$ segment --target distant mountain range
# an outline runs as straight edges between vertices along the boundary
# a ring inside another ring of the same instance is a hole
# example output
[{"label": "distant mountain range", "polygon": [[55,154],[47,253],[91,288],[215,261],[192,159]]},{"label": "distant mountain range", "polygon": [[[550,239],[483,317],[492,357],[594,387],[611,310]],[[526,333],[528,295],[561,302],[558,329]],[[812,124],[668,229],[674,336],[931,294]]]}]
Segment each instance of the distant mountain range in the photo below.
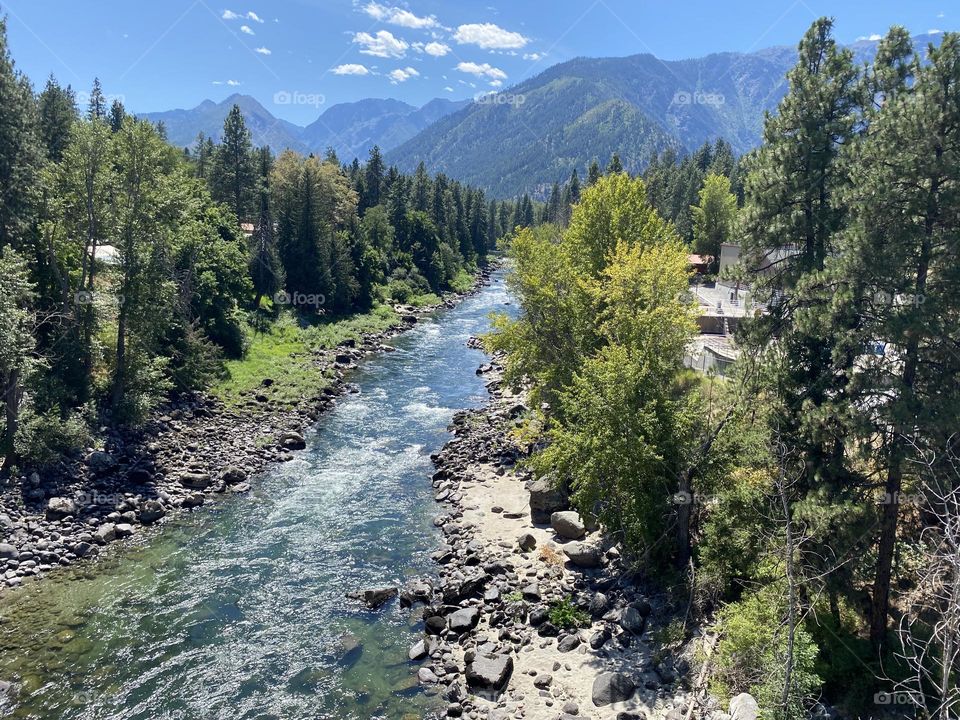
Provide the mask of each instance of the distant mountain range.
[{"label": "distant mountain range", "polygon": [[364,161],[373,145],[378,145],[384,150],[389,150],[408,140],[441,118],[466,106],[470,101],[433,100],[419,108],[395,99],[370,99],[334,105],[321,114],[316,121],[305,127],[277,118],[252,96],[234,94],[219,103],[207,100],[194,108],[140,114],[153,122],[164,122],[169,142],[180,147],[192,146],[201,132],[219,142],[225,118],[235,103],[241,108],[255,145],[268,145],[278,152],[288,148],[305,153],[313,152],[319,154],[332,147],[341,159],[348,162],[357,157]]},{"label": "distant mountain range", "polygon": [[[190,145],[200,131],[217,138],[226,114],[234,103],[240,104],[257,144],[319,153],[332,146],[342,161],[363,160],[375,143],[385,151],[387,162],[410,172],[422,161],[432,173],[441,171],[454,178],[484,188],[496,197],[509,197],[525,191],[540,193],[553,182],[566,180],[575,168],[582,174],[594,158],[603,164],[617,151],[627,170],[641,172],[654,152],[672,148],[685,153],[722,136],[740,154],[760,144],[765,112],[773,112],[788,89],[786,74],[797,60],[794,47],[774,47],[750,53],[719,53],[696,59],[665,61],[646,53],[623,58],[579,58],[556,65],[514,87],[476,101],[454,102],[438,99],[418,108],[398,100],[365,100],[333,106],[305,128],[277,119],[253,98],[237,94],[218,104],[208,101],[193,109],[146,114],[152,121],[164,120],[171,143]],[[851,45],[857,63],[871,62],[878,43],[867,39]],[[939,40],[940,34],[915,36],[916,48]]]}]

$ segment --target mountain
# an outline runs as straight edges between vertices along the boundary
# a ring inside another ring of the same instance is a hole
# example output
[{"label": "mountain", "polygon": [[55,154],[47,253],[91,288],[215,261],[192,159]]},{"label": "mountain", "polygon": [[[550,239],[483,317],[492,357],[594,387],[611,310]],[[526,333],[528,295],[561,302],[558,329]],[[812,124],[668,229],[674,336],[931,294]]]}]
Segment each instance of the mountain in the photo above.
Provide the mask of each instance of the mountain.
[{"label": "mountain", "polygon": [[356,157],[364,160],[372,147],[377,144],[384,150],[392,149],[413,137],[437,120],[465,106],[469,101],[454,102],[446,99],[436,99],[419,108],[398,100],[388,99],[367,99],[355,102],[337,104],[325,111],[319,118],[304,129],[301,136],[302,141],[317,152],[332,147],[340,158],[348,161]]},{"label": "mountain", "polygon": [[252,96],[234,94],[218,104],[207,99],[195,108],[141,114],[152,122],[164,122],[170,143],[180,146],[192,146],[200,132],[219,141],[225,118],[234,104],[239,105],[249,128],[255,145],[268,145],[277,152],[288,148],[305,153],[323,153],[331,146],[342,159],[349,161],[356,157],[364,159],[375,144],[386,150],[393,148],[412,138],[437,120],[466,106],[470,101],[455,102],[445,99],[435,99],[419,108],[394,99],[370,99],[335,105],[326,110],[318,119],[305,128],[275,117]]},{"label": "mountain", "polygon": [[[653,152],[673,148],[684,153],[722,136],[740,154],[760,144],[765,112],[773,112],[788,89],[786,74],[796,62],[796,50],[791,47],[774,47],[751,53],[718,53],[695,59],[665,61],[646,53],[622,58],[579,58],[557,65],[513,87],[483,99],[435,123],[420,134],[386,154],[386,161],[410,172],[422,161],[430,172],[441,171],[458,180],[486,188],[497,197],[510,197],[524,191],[541,192],[555,181],[565,181],[575,168],[582,174],[594,158],[605,164],[613,152],[618,152],[627,171],[642,172]],[[856,63],[869,62],[876,53],[877,41],[860,41],[851,46]],[[923,35],[913,38],[918,49],[937,39],[936,35]]]},{"label": "mountain", "polygon": [[287,148],[305,152],[310,150],[300,139],[303,129],[295,124],[276,118],[253,97],[240,94],[234,94],[219,103],[208,100],[193,108],[141,114],[140,116],[156,123],[162,121],[165,125],[168,139],[172,144],[183,147],[193,146],[200,131],[219,142],[225,118],[235,103],[240,106],[255,145],[268,145],[278,151]]}]

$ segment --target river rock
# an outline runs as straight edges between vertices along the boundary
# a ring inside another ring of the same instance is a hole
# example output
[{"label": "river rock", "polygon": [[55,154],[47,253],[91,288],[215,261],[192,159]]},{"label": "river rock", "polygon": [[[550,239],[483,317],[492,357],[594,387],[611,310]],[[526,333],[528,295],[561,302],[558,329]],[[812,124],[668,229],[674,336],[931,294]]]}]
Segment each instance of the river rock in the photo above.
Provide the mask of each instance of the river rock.
[{"label": "river rock", "polygon": [[371,609],[377,609],[398,594],[397,587],[382,587],[363,590],[361,598],[366,606]]},{"label": "river rock", "polygon": [[294,431],[287,431],[281,435],[279,442],[282,447],[291,450],[300,450],[306,448],[306,442],[304,436],[298,432]]},{"label": "river rock", "polygon": [[643,633],[646,623],[645,619],[636,608],[632,606],[628,606],[620,613],[619,624],[625,631],[635,635],[639,635]]},{"label": "river rock", "polygon": [[209,473],[201,472],[184,472],[179,475],[179,481],[183,486],[191,489],[202,490],[207,488],[211,483],[212,479]]},{"label": "river rock", "polygon": [[448,619],[448,626],[450,630],[456,633],[461,634],[474,628],[478,624],[480,615],[479,611],[475,606],[458,610],[451,614]]},{"label": "river rock", "polygon": [[531,518],[534,524],[549,524],[551,515],[555,512],[568,508],[568,497],[565,491],[555,485],[556,481],[552,476],[546,476],[532,481],[527,486],[530,496],[530,506]]},{"label": "river rock", "polygon": [[552,513],[550,520],[551,526],[555,532],[562,537],[567,539],[576,540],[583,538],[586,533],[586,529],[577,512],[573,511],[561,511]]},{"label": "river rock", "polygon": [[466,673],[467,685],[473,688],[498,690],[502,690],[507,684],[512,674],[514,665],[512,657],[505,655],[477,654],[467,666]]},{"label": "river rock", "polygon": [[562,653],[569,652],[580,646],[581,640],[577,634],[572,634],[566,636],[559,641],[558,646],[558,651]]},{"label": "river rock", "polygon": [[592,700],[595,706],[601,707],[611,704],[628,700],[633,694],[636,687],[634,681],[628,676],[622,673],[608,672],[600,675],[595,679],[592,690]]},{"label": "river rock", "polygon": [[247,473],[239,467],[233,466],[228,466],[222,473],[220,479],[227,485],[235,485],[246,481],[247,477]]},{"label": "river rock", "polygon": [[94,539],[100,544],[105,544],[111,542],[116,539],[117,535],[116,525],[113,523],[104,523],[98,527],[94,534]]},{"label": "river rock", "polygon": [[586,568],[594,568],[599,567],[602,563],[602,555],[600,551],[597,547],[581,542],[574,542],[566,544],[563,549],[564,553],[573,564],[579,567]]},{"label": "river rock", "polygon": [[114,457],[109,453],[101,451],[93,451],[87,457],[85,461],[88,468],[94,473],[98,475],[102,475],[107,473],[115,467],[117,463]]},{"label": "river rock", "polygon": [[431,597],[433,589],[431,584],[424,580],[416,580],[407,584],[400,592],[400,606],[403,608],[413,607],[416,603],[428,603]]},{"label": "river rock", "polygon": [[747,693],[741,693],[730,700],[729,708],[729,712],[733,720],[757,720],[759,713],[759,708],[756,699],[751,695]]},{"label": "river rock", "polygon": [[134,529],[132,525],[127,523],[120,523],[115,526],[115,532],[117,538],[124,538],[132,536],[134,532]]},{"label": "river rock", "polygon": [[518,545],[521,551],[528,552],[536,548],[537,544],[536,538],[530,533],[522,533],[518,539]]},{"label": "river rock", "polygon": [[144,524],[151,524],[162,518],[167,513],[161,504],[158,500],[153,499],[145,501],[140,509],[139,516],[139,521]]},{"label": "river rock", "polygon": [[19,557],[19,553],[16,547],[7,543],[0,543],[0,560],[17,560]]},{"label": "river rock", "polygon": [[75,515],[77,510],[76,505],[72,499],[61,497],[54,497],[49,499],[46,510],[46,518],[49,520],[60,520],[68,516]]}]

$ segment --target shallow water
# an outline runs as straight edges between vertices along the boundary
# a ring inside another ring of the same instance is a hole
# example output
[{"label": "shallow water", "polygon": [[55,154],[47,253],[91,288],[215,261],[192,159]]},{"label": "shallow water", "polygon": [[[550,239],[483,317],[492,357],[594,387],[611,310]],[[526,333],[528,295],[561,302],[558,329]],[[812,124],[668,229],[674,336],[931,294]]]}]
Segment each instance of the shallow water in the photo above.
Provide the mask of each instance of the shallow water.
[{"label": "shallow water", "polygon": [[402,583],[406,577],[434,573],[428,554],[438,545],[429,456],[449,438],[446,428],[457,409],[478,405],[486,398],[482,379],[474,374],[483,354],[465,347],[468,337],[488,330],[490,311],[509,310],[501,272],[491,285],[453,310],[442,312],[394,340],[399,351],[370,358],[350,375],[362,393],[344,397],[308,434],[308,449],[259,478],[248,496],[228,498],[170,522],[137,545],[113,548],[100,562],[50,577],[0,601],[0,678],[22,684],[11,717],[72,719],[319,718],[353,719],[418,717],[438,702],[420,692],[406,654],[420,626],[394,603],[375,614],[344,598],[349,590]]}]

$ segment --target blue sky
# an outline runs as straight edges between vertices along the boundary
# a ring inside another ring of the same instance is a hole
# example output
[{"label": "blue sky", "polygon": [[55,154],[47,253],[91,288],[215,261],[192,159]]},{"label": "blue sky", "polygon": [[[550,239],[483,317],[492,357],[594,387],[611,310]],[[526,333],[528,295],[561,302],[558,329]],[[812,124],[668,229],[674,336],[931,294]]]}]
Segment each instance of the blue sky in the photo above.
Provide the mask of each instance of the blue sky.
[{"label": "blue sky", "polygon": [[207,98],[220,101],[235,91],[253,95],[277,116],[305,125],[331,104],[368,97],[394,97],[419,105],[435,97],[469,98],[486,91],[506,88],[556,63],[578,56],[617,56],[648,52],[669,60],[723,51],[748,51],[775,45],[794,45],[815,16],[834,15],[838,40],[845,42],[883,32],[893,23],[903,24],[914,33],[959,28],[960,8],[950,0],[873,1],[757,0],[726,2],[699,0],[554,0],[533,2],[494,0],[131,0],[0,0],[0,9],[7,15],[10,45],[19,67],[39,86],[52,71],[62,82],[84,92],[98,75],[108,95],[121,97],[130,111],[142,112],[194,106]]}]

